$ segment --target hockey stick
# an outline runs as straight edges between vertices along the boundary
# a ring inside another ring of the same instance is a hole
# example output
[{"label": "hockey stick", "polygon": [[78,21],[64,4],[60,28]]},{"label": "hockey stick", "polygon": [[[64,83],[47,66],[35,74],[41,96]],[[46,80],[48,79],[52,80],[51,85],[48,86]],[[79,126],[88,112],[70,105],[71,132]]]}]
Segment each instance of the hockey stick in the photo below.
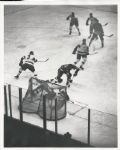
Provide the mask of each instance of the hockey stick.
[{"label": "hockey stick", "polygon": [[39,62],[46,62],[50,59],[48,57],[46,60],[40,61],[42,60],[36,61]]},{"label": "hockey stick", "polygon": [[77,113],[82,110],[81,107],[80,109],[72,113],[70,112],[68,112],[68,114],[73,116]]},{"label": "hockey stick", "polygon": [[[108,22],[102,25],[103,26],[107,26],[108,24]],[[89,23],[88,25],[90,25]]]},{"label": "hockey stick", "polygon": [[69,100],[68,102],[73,104],[81,106],[80,104],[82,104],[80,102],[76,101]]},{"label": "hockey stick", "polygon": [[70,115],[74,115],[83,109],[89,106],[86,104],[85,103],[83,107],[82,105],[83,104],[77,101],[75,101],[69,100],[68,102],[76,105],[81,107],[81,108],[72,113],[69,112]]},{"label": "hockey stick", "polygon": [[112,35],[103,35],[107,37],[112,37],[114,34],[110,34]]},{"label": "hockey stick", "polygon": [[103,25],[101,26],[107,26],[108,24],[108,22]]},{"label": "hockey stick", "polygon": [[89,53],[89,55],[94,55],[99,53],[97,51],[93,53]]}]

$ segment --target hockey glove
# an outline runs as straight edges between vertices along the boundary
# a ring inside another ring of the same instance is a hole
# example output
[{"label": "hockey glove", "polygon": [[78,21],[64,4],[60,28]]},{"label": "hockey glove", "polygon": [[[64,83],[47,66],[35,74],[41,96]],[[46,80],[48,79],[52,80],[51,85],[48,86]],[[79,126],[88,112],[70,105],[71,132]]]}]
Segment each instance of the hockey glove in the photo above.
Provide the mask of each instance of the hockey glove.
[{"label": "hockey glove", "polygon": [[89,17],[86,22],[86,26],[90,25],[88,24],[89,20]]},{"label": "hockey glove", "polygon": [[72,54],[76,54],[76,49],[74,49],[72,53]]},{"label": "hockey glove", "polygon": [[66,20],[69,20],[69,17],[67,17]]},{"label": "hockey glove", "polygon": [[80,69],[77,69],[73,75],[74,77],[77,76],[78,73]]}]

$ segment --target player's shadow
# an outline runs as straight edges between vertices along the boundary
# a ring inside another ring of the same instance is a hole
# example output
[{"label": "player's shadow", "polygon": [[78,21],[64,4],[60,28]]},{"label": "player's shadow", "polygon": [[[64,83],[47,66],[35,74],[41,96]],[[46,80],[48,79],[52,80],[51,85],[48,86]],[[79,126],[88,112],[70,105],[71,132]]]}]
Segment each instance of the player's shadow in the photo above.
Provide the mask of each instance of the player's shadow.
[{"label": "player's shadow", "polygon": [[59,37],[66,38],[70,38],[80,36],[76,34],[71,35],[67,34],[62,34],[64,35],[60,35]]}]

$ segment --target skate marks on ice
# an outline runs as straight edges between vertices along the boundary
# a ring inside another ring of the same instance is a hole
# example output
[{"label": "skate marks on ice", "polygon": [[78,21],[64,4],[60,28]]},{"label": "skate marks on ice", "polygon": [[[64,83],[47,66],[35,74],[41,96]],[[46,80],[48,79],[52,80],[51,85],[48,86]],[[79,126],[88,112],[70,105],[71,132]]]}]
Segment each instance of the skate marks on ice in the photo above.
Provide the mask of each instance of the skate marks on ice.
[{"label": "skate marks on ice", "polygon": [[88,107],[88,104],[86,104],[76,100],[72,100],[70,99],[67,103],[67,113],[72,116],[76,115],[77,113],[84,109]]}]

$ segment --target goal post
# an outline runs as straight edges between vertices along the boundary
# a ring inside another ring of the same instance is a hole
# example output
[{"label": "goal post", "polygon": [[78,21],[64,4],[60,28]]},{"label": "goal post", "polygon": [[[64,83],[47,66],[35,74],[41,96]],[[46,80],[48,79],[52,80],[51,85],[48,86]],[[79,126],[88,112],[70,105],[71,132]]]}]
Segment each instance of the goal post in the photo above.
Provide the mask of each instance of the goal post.
[{"label": "goal post", "polygon": [[[68,94],[67,96],[67,91],[65,86],[57,85],[59,84],[54,84],[48,81],[41,80],[37,78],[33,78],[33,77],[29,79],[29,82],[28,89],[23,99],[22,106],[22,111],[28,113],[37,113],[42,119],[44,115],[43,114],[43,96],[46,95],[46,119],[49,120],[55,120],[56,112],[57,114],[57,120],[61,119],[65,117],[66,117],[66,103],[69,99]],[[57,113],[56,111],[57,109]]]}]

